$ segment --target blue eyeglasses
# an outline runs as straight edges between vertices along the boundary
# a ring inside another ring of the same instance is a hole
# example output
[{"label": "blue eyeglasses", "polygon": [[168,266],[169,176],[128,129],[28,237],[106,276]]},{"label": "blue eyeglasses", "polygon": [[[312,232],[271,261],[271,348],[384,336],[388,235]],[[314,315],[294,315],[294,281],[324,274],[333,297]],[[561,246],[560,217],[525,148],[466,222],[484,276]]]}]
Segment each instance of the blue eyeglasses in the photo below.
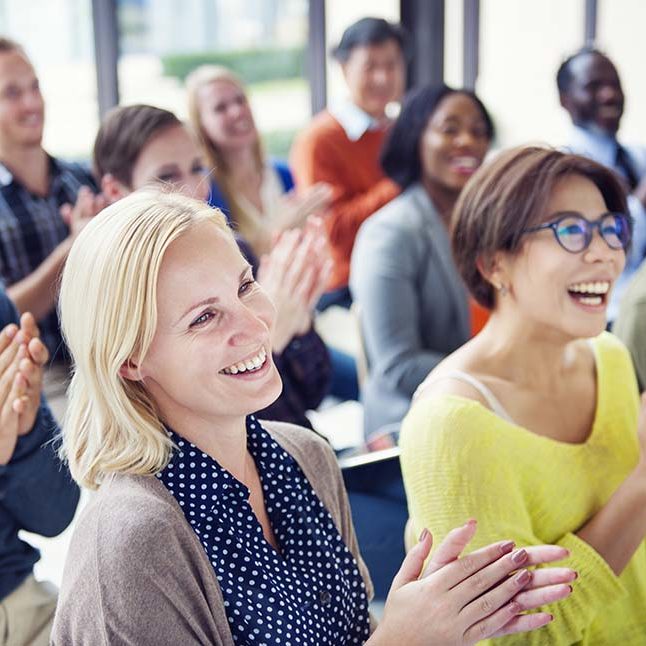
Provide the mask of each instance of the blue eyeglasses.
[{"label": "blue eyeglasses", "polygon": [[579,213],[575,212],[559,213],[555,220],[524,229],[523,233],[532,233],[551,228],[557,241],[562,248],[571,253],[580,253],[588,248],[593,238],[594,230],[598,229],[602,238],[611,249],[621,249],[626,250],[630,243],[632,236],[632,217],[619,213],[605,213],[598,219],[594,221],[589,220]]}]

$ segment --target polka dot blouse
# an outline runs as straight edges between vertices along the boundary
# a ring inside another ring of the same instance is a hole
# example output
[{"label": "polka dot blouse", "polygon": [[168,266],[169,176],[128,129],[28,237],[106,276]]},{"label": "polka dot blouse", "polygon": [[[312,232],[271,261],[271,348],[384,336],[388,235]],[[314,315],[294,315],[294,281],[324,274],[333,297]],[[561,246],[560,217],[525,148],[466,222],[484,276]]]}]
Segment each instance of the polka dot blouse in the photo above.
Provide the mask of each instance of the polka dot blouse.
[{"label": "polka dot blouse", "polygon": [[295,460],[250,415],[247,419],[247,444],[260,476],[267,514],[280,549],[280,554],[265,540],[262,529],[249,503],[249,490],[213,459],[171,431],[171,437],[179,449],[165,469],[157,476],[176,499],[204,548],[213,567],[223,595],[226,613],[235,644],[274,644],[283,646],[363,644],[369,635],[369,617],[366,590],[355,559],[344,543],[329,513],[317,496]]}]

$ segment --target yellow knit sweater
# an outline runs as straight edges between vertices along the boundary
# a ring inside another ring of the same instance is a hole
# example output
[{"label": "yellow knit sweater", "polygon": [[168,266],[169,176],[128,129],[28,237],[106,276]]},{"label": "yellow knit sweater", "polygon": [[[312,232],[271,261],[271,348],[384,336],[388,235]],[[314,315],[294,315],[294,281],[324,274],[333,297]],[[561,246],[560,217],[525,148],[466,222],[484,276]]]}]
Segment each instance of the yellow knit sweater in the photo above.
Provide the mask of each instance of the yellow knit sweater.
[{"label": "yellow knit sweater", "polygon": [[412,524],[417,536],[425,526],[433,531],[436,546],[452,528],[475,516],[479,528],[470,550],[501,539],[512,539],[520,546],[546,543],[564,546],[572,553],[566,564],[579,572],[571,597],[546,609],[554,615],[554,622],[537,631],[493,640],[496,644],[532,646],[601,645],[646,645],[646,541],[642,543],[620,577],[616,576],[600,555],[574,533],[603,506],[638,462],[639,446],[636,432],[639,404],[637,387],[629,355],[618,340],[606,332],[593,341],[597,368],[598,399],[594,423],[589,439],[583,444],[568,444],[540,436],[500,418],[478,402],[463,397],[443,395],[425,397],[414,404],[404,422],[401,435],[402,465]]}]

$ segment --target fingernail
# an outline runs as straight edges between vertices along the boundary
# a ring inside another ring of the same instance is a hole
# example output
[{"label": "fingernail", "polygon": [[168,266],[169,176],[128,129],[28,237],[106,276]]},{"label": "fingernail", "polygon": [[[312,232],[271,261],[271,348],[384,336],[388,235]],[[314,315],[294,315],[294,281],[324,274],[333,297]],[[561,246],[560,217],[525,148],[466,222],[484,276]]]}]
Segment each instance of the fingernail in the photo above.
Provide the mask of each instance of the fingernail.
[{"label": "fingernail", "polygon": [[578,579],[578,572],[575,571],[573,572],[574,576],[573,578],[576,579],[574,580]]},{"label": "fingernail", "polygon": [[502,553],[504,554],[508,553],[512,551],[515,545],[516,544],[512,541],[509,541],[502,543],[500,547]]},{"label": "fingernail", "polygon": [[426,539],[429,534],[429,530],[426,528],[424,528],[421,533],[419,537],[419,541],[417,542],[422,542]]},{"label": "fingernail", "polygon": [[517,574],[515,579],[517,583],[522,585],[526,584],[529,580],[531,576],[530,572],[527,570],[523,570]]},{"label": "fingernail", "polygon": [[552,614],[549,614],[548,617],[548,622],[554,621],[553,620],[554,618]]},{"label": "fingernail", "polygon": [[18,343],[23,343],[25,339],[25,335],[23,331],[21,330],[17,332],[15,336],[15,341]]},{"label": "fingernail", "polygon": [[519,564],[523,563],[527,559],[528,555],[526,551],[527,550],[521,549],[514,553],[511,558],[512,560],[515,564]]},{"label": "fingernail", "polygon": [[464,526],[464,527],[471,526],[477,524],[477,523],[476,519],[470,518],[472,519],[467,520]]},{"label": "fingernail", "polygon": [[15,326],[9,326],[5,331],[6,336],[10,339],[14,338],[18,330],[19,329]]}]

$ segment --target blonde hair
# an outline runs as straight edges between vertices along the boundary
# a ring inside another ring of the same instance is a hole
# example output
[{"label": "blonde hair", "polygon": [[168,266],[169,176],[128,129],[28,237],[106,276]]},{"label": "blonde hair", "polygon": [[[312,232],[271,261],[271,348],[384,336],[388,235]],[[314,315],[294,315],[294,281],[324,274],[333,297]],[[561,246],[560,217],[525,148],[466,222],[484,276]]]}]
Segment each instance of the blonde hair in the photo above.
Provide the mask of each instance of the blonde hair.
[{"label": "blonde hair", "polygon": [[146,189],[138,191],[106,208],[85,227],[73,245],[63,270],[59,300],[59,314],[64,337],[73,359],[73,375],[68,391],[68,407],[62,434],[62,455],[68,461],[72,475],[79,484],[95,490],[108,475],[116,473],[154,474],[166,466],[172,446],[153,402],[142,383],[125,379],[119,373],[121,366],[133,358],[139,363],[145,358],[154,336],[157,322],[156,292],[158,277],[164,255],[170,244],[198,223],[211,222],[234,239],[222,213],[198,201],[181,195]]},{"label": "blonde hair", "polygon": [[[235,86],[246,96],[246,91],[243,83],[235,74],[225,67],[214,65],[202,65],[191,72],[188,76],[186,81],[189,121],[197,137],[211,172],[229,205],[231,218],[245,237],[253,238],[253,232],[248,230],[248,224],[251,220],[238,200],[231,186],[230,176],[231,168],[223,152],[210,138],[204,128],[200,117],[199,98],[199,93],[202,88],[215,82],[228,82]],[[258,173],[262,173],[265,162],[265,157],[260,138],[257,137],[254,149],[254,157]]]}]

